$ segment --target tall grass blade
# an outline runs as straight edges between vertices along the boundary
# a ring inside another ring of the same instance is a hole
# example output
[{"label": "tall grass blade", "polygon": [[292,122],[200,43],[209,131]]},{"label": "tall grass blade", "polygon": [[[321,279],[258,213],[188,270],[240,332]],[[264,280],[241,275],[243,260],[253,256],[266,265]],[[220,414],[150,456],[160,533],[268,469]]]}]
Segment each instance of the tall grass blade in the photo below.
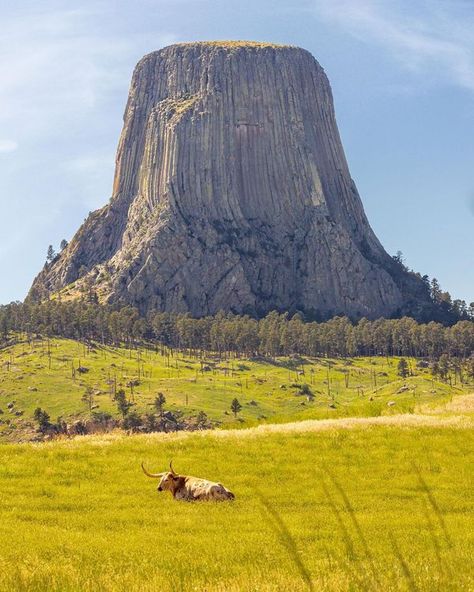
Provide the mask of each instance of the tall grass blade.
[{"label": "tall grass blade", "polygon": [[448,566],[445,567],[442,560],[440,543],[439,543],[435,527],[431,518],[429,510],[427,506],[428,503],[425,499],[423,506],[423,510],[428,527],[429,532],[437,562],[440,574],[447,572],[448,576],[450,576],[450,571]]},{"label": "tall grass blade", "polygon": [[[349,532],[342,518],[341,513],[334,502],[328,489],[324,481],[321,479],[321,484],[326,498],[335,517],[345,545],[347,554],[351,561],[356,559],[356,554],[353,542]],[[356,581],[361,588],[367,590],[369,585],[362,586],[363,582],[367,583],[366,578],[367,574],[364,568],[364,578],[361,578],[359,573],[354,569],[350,562],[345,565],[347,566],[351,578]]]},{"label": "tall grass blade", "polygon": [[325,483],[322,480],[321,483],[326,499],[328,502],[335,517],[342,535],[345,544],[348,557],[353,561],[356,557],[355,548],[351,537],[349,532],[341,516],[340,512],[335,504]]},{"label": "tall grass blade", "polygon": [[400,564],[404,578],[410,591],[411,592],[417,592],[418,589],[415,582],[408,565],[403,556],[397,544],[395,539],[390,532],[389,536],[392,547],[392,549]]},{"label": "tall grass blade", "polygon": [[444,535],[446,541],[451,548],[453,545],[452,540],[449,534],[443,514],[430,488],[424,479],[418,467],[413,463],[412,464],[413,469],[417,476],[419,482],[422,488],[426,494],[429,502],[437,518]]},{"label": "tall grass blade", "polygon": [[323,465],[323,469],[330,479],[334,486],[341,496],[342,499],[362,545],[367,558],[368,558],[371,570],[375,580],[378,584],[378,576],[373,557],[366,539],[351,503],[344,489],[331,472],[327,466]]},{"label": "tall grass blade", "polygon": [[278,512],[259,490],[255,489],[257,496],[271,518],[269,523],[277,534],[284,545],[298,570],[302,578],[305,582],[310,592],[314,592],[315,589],[311,577],[310,573],[303,562],[295,541],[283,520]]}]

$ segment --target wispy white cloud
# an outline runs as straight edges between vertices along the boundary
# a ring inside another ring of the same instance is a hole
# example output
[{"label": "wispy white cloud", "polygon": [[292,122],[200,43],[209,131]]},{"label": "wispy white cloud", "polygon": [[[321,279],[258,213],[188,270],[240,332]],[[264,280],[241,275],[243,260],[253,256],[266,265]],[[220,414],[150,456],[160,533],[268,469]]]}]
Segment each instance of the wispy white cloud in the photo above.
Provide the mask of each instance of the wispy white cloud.
[{"label": "wispy white cloud", "polygon": [[312,0],[312,8],[316,15],[327,23],[343,30],[363,43],[374,45],[389,53],[406,69],[420,76],[425,75],[425,82],[440,82],[453,84],[474,92],[474,8],[471,3],[460,0],[426,0],[415,4],[409,0]]},{"label": "wispy white cloud", "polygon": [[[37,184],[40,177],[53,212],[52,200],[61,206],[71,200],[83,202],[88,208],[106,201],[112,182],[115,147],[132,68],[144,53],[175,41],[174,34],[120,30],[120,24],[104,28],[103,22],[110,22],[110,6],[100,1],[84,1],[79,8],[68,8],[66,3],[50,0],[43,3],[25,3],[22,9],[15,5],[2,10],[2,30],[0,34],[0,127],[0,152],[14,152],[21,143],[22,150],[13,163],[0,162],[0,192],[7,196],[13,187],[18,200],[31,200],[31,191],[22,179],[35,177]],[[77,163],[89,161],[89,170],[79,170]],[[59,185],[61,190],[51,192],[51,184]],[[112,111],[115,128],[110,125]],[[21,171],[29,171],[26,178]],[[100,157],[94,158],[99,151]]]},{"label": "wispy white cloud", "polygon": [[[162,29],[157,16],[146,19],[147,12],[122,0],[113,3],[106,0],[83,0],[79,3],[57,0],[6,2],[0,0],[2,24],[0,34],[0,205],[3,213],[0,219],[0,266],[5,276],[11,275],[12,281],[0,286],[0,301],[22,292],[42,263],[44,246],[73,233],[85,212],[106,203],[111,192],[115,152],[132,69],[143,54],[175,41],[175,36]],[[19,244],[28,245],[28,249],[18,249]]]},{"label": "wispy white cloud", "polygon": [[0,139],[0,153],[7,153],[16,151],[18,148],[18,143],[14,141],[10,140],[4,140]]},{"label": "wispy white cloud", "polygon": [[[91,7],[86,8],[46,10],[34,6],[20,15],[14,12],[2,16],[2,33],[0,37],[0,80],[0,123],[3,129],[11,126],[31,140],[36,134],[50,131],[55,124],[60,127],[63,117],[76,119],[87,117],[89,113],[127,83],[130,75],[130,56],[144,43],[143,35],[138,44],[135,35],[106,34],[99,28],[103,17],[100,2],[95,9]],[[171,35],[158,35],[154,42],[159,46],[175,38]]]}]

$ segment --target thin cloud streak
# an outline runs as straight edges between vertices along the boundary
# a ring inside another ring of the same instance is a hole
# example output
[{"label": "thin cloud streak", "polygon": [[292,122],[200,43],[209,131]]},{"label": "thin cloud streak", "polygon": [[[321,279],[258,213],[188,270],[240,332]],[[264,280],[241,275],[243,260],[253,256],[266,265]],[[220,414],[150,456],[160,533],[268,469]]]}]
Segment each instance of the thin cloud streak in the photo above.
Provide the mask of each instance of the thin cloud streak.
[{"label": "thin cloud streak", "polygon": [[413,14],[413,6],[401,1],[395,2],[368,0],[314,0],[312,6],[315,15],[326,22],[342,29],[363,43],[376,44],[393,56],[404,68],[419,75],[427,74],[431,81],[453,84],[474,92],[474,37],[472,33],[474,26],[474,10],[465,11],[465,3],[455,1],[447,3],[441,1],[431,0],[420,4],[418,14]]},{"label": "thin cloud streak", "polygon": [[[95,165],[95,172],[108,158],[110,165],[104,169],[113,170],[116,138],[111,139],[109,130],[105,125],[104,110],[117,109],[117,129],[120,122],[120,105],[125,105],[127,87],[134,64],[146,52],[175,41],[174,34],[138,32],[124,36],[114,28],[105,29],[100,25],[110,17],[104,4],[98,3],[75,9],[55,8],[53,2],[48,9],[34,4],[21,11],[17,8],[3,11],[0,39],[0,130],[0,153],[14,152],[21,145],[23,156],[12,164],[3,159],[0,165],[0,190],[7,195],[13,186],[19,200],[29,201],[28,188],[23,191],[16,179],[25,170],[39,170],[45,183],[49,182],[47,175],[54,176],[61,189],[52,198],[57,203],[64,203],[81,195],[84,204],[88,206],[95,200],[107,200],[107,194],[100,196],[97,187],[104,184],[98,174],[81,177],[78,170],[72,178],[71,171],[79,162],[87,160],[99,149],[101,154]],[[73,198],[68,186],[74,176],[75,196]],[[95,138],[98,144],[91,148],[89,138]]]},{"label": "thin cloud streak", "polygon": [[79,8],[70,8],[63,0],[26,1],[1,7],[2,23],[0,39],[0,199],[3,214],[0,218],[0,268],[14,279],[11,284],[0,286],[0,295],[2,300],[22,294],[44,260],[44,246],[71,234],[84,214],[107,202],[112,185],[114,156],[131,73],[135,64],[143,54],[175,41],[174,35],[153,25],[124,22],[116,18],[116,7],[99,0],[84,0]]},{"label": "thin cloud streak", "polygon": [[[0,124],[3,130],[13,125],[18,133],[31,140],[60,126],[63,117],[74,119],[87,118],[89,113],[113,96],[129,77],[129,57],[138,44],[135,37],[115,35],[104,35],[96,25],[101,22],[101,13],[90,9],[46,11],[32,9],[20,19],[17,14],[4,17],[0,42],[0,76],[2,83],[0,90]],[[174,36],[164,34],[153,40],[160,44],[175,40]]]},{"label": "thin cloud streak", "polygon": [[18,148],[18,143],[14,141],[10,140],[4,140],[0,139],[0,153],[8,153],[16,151]]}]

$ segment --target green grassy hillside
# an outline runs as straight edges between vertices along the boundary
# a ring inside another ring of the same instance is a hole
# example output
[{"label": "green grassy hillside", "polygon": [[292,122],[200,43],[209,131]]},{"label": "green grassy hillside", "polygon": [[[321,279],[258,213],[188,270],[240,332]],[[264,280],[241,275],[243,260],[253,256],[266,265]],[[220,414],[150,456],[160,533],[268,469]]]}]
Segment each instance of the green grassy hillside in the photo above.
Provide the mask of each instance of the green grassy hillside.
[{"label": "green grassy hillside", "polygon": [[[88,347],[73,340],[53,339],[20,343],[0,350],[0,433],[0,439],[11,440],[34,435],[32,419],[34,409],[40,407],[46,410],[54,421],[60,415],[67,421],[90,416],[88,405],[81,399],[89,386],[95,394],[93,402],[95,410],[118,415],[113,396],[117,389],[123,388],[139,413],[150,412],[157,392],[163,392],[167,400],[166,408],[173,411],[179,410],[189,417],[203,411],[218,425],[248,426],[267,421],[275,422],[311,418],[334,418],[348,416],[370,416],[413,411],[417,405],[437,404],[473,387],[468,385],[451,385],[433,380],[429,370],[417,368],[416,360],[408,360],[412,375],[405,379],[397,375],[398,358],[313,359],[307,358],[280,358],[275,360],[219,359],[215,357],[198,358],[176,352],[166,355],[147,349],[130,350],[100,346]],[[230,410],[230,403],[236,396],[244,407],[236,421]],[[306,384],[314,397],[309,397],[300,390]]]},{"label": "green grassy hillside", "polygon": [[[441,591],[474,589],[473,437],[472,420],[416,416],[300,423],[242,430],[131,436],[112,435],[84,437],[69,441],[0,446],[0,591],[27,592],[196,590],[240,592],[286,590]],[[154,470],[164,470],[172,457],[177,471],[220,480],[237,494],[235,503],[176,503],[169,494],[155,492],[156,482],[144,476],[139,468],[142,459]]]}]

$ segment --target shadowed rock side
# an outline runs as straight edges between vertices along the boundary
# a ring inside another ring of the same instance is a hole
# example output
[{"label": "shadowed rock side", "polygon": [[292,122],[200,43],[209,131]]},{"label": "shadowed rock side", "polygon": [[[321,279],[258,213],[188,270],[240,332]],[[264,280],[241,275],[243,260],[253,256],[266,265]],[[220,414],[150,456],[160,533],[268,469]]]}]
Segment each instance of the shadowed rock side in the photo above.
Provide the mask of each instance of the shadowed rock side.
[{"label": "shadowed rock side", "polygon": [[135,304],[145,311],[152,308],[201,316],[222,310],[260,315],[270,310],[299,310],[324,316],[342,312],[354,317],[392,315],[423,296],[422,282],[402,271],[384,250],[368,224],[355,184],[351,179],[337,128],[330,86],[324,71],[307,51],[293,47],[265,44],[216,42],[173,45],[143,57],[134,72],[118,149],[113,194],[109,205],[90,215],[67,248],[36,279],[31,293],[58,291],[72,283],[93,285],[102,301]]}]

